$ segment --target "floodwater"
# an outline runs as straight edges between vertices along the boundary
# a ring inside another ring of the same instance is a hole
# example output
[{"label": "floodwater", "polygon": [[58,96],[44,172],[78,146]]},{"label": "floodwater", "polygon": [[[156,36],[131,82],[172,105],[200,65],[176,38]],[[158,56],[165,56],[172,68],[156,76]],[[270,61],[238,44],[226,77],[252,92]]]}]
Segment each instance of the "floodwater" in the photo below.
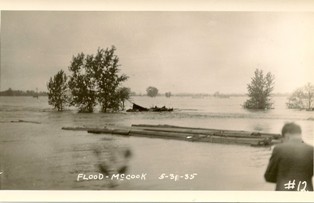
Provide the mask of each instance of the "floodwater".
[{"label": "floodwater", "polygon": [[[52,111],[47,101],[47,97],[41,97],[37,99],[30,97],[0,97],[0,173],[0,188],[6,190],[105,190],[109,189],[122,190],[246,190],[274,190],[274,184],[265,183],[263,176],[271,153],[271,147],[256,147],[208,143],[200,143],[172,140],[135,137],[127,137],[97,134],[89,134],[83,131],[70,131],[60,130],[66,126],[107,127],[118,126],[129,126],[133,124],[163,124],[196,127],[270,132],[279,134],[284,122],[294,121],[301,125],[305,142],[313,145],[314,129],[314,112],[290,110],[285,107],[286,97],[274,97],[275,109],[266,111],[249,111],[242,108],[241,104],[245,101],[245,97],[218,98],[212,97],[197,98],[187,97],[156,98],[140,97],[132,97],[135,103],[148,107],[158,105],[176,108],[174,112],[120,113],[105,114],[101,113],[79,114],[74,109],[63,112]],[[107,162],[112,173],[124,166],[128,166],[125,174],[134,175],[141,175],[143,179],[121,180],[112,180],[105,178],[101,180],[77,180],[79,174],[96,175],[100,173],[99,163]],[[97,155],[94,149],[101,149],[101,153]],[[30,121],[30,123],[24,122],[10,122],[19,120]],[[130,156],[125,156],[126,151],[132,152]]]}]

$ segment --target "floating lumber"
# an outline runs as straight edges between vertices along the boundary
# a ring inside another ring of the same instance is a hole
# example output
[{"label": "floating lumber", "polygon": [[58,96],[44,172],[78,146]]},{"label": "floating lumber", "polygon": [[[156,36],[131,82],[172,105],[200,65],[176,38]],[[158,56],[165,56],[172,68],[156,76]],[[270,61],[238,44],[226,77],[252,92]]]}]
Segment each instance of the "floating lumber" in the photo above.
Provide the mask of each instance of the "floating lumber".
[{"label": "floating lumber", "polygon": [[199,134],[210,135],[222,136],[229,137],[257,137],[255,138],[261,137],[266,138],[270,137],[274,139],[280,139],[282,136],[280,134],[276,134],[257,132],[242,131],[232,130],[210,129],[206,128],[200,128],[184,127],[168,125],[148,125],[144,124],[134,125],[133,123],[132,128],[144,129],[150,131],[172,132],[183,133]]},{"label": "floating lumber", "polygon": [[10,122],[13,123],[30,123],[37,124],[41,124],[41,122],[34,121],[20,120],[14,120]]},{"label": "floating lumber", "polygon": [[77,131],[82,131],[97,130],[103,130],[101,129],[105,130],[107,128],[96,128],[82,127],[62,127],[62,130],[66,130]]},{"label": "floating lumber", "polygon": [[121,128],[117,129],[101,128],[97,128],[79,127],[62,127],[62,130],[80,131],[87,131],[88,133],[99,134],[110,134],[125,135],[129,135],[129,129],[125,129]]},{"label": "floating lumber", "polygon": [[222,143],[227,144],[244,144],[254,146],[266,146],[272,144],[278,144],[281,140],[279,134],[274,134],[258,132],[241,131],[229,130],[209,129],[205,128],[195,128],[174,126],[164,125],[133,125],[130,127],[102,128],[69,127],[64,127],[61,129],[66,130],[87,131],[88,133],[99,134],[109,134],[127,136],[129,136],[169,139],[182,140],[196,142]]},{"label": "floating lumber", "polygon": [[89,133],[98,134],[111,134],[120,135],[124,135],[128,136],[130,134],[130,130],[128,129],[91,129],[86,131]]},{"label": "floating lumber", "polygon": [[131,129],[130,132],[130,136],[139,136],[155,138],[163,138],[168,139],[166,138],[175,139],[180,139],[184,140],[188,137],[192,135],[187,133],[183,133],[165,132],[157,132],[144,130],[138,129]]},{"label": "floating lumber", "polygon": [[132,128],[103,129],[94,129],[88,130],[89,133],[106,134],[111,134],[127,136],[146,137],[151,138],[155,138],[170,139],[191,141],[200,142],[220,143],[229,144],[245,144],[255,146],[266,146],[272,144],[273,138],[277,138],[279,136],[275,134],[268,134],[243,131],[222,130],[201,128],[188,128],[175,126],[157,125],[132,125]]},{"label": "floating lumber", "polygon": [[162,132],[158,131],[138,130],[133,130],[133,128],[130,132],[130,136],[137,136],[155,138],[173,139],[200,142],[220,143],[231,144],[246,144],[259,146],[263,145],[267,145],[271,144],[271,138],[267,138],[245,137],[234,137],[220,136],[210,135],[198,134],[175,132]]},{"label": "floating lumber", "polygon": [[232,132],[217,130],[205,130],[197,129],[193,130],[189,129],[182,129],[160,128],[149,128],[143,127],[145,128],[139,128],[138,126],[138,129],[142,129],[148,131],[159,132],[178,133],[184,133],[193,134],[200,135],[198,134],[205,135],[214,135],[218,136],[237,137],[247,137],[249,136],[258,138],[261,137],[260,135],[256,134],[252,134],[248,132],[240,132],[242,133],[236,132]]}]

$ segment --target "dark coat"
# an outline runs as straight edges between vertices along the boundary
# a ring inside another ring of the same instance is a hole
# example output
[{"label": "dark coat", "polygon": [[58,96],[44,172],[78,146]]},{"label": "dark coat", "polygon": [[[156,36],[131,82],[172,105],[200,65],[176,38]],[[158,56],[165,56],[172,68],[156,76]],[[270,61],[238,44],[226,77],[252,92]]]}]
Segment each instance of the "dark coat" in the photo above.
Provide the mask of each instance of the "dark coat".
[{"label": "dark coat", "polygon": [[[288,142],[275,146],[266,171],[264,176],[267,182],[271,182],[276,183],[276,190],[283,191],[295,191],[304,189],[309,191],[313,191],[312,177],[313,175],[313,146],[300,142]],[[290,181],[295,183],[293,188],[288,189],[286,184]]]}]

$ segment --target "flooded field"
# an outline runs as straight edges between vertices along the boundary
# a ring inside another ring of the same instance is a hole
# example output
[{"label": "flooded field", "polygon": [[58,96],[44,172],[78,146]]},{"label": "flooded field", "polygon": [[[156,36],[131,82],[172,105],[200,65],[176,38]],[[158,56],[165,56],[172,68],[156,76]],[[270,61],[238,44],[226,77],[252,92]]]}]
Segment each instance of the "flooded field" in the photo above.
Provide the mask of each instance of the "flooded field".
[{"label": "flooded field", "polygon": [[[88,127],[121,126],[129,126],[133,124],[164,124],[195,127],[270,132],[279,134],[284,122],[294,121],[301,125],[305,142],[313,145],[314,129],[314,112],[300,111],[285,109],[286,97],[274,97],[275,109],[267,111],[247,111],[240,106],[247,99],[243,97],[217,98],[213,97],[196,98],[188,97],[155,98],[141,97],[132,97],[135,103],[148,107],[157,105],[175,108],[174,112],[120,113],[105,114],[96,112],[92,114],[78,114],[74,109],[60,113],[51,110],[46,97],[41,97],[37,99],[30,97],[0,97],[0,169],[2,173],[0,177],[0,183],[1,189],[8,190],[104,190],[108,189],[125,190],[258,190],[274,190],[274,185],[265,182],[263,177],[272,149],[268,147],[252,147],[248,146],[202,143],[133,137],[121,137],[109,135],[96,135],[81,131],[65,131],[60,129],[65,126],[84,126]],[[78,174],[97,175],[100,171],[98,164],[105,159],[111,159],[109,168],[113,170],[126,166],[126,174],[143,176],[143,179],[123,180],[110,179],[77,181]],[[100,148],[105,150],[104,157],[97,155],[94,150]],[[123,158],[126,149],[130,152],[128,158]],[[32,122],[11,122],[20,120]],[[172,174],[178,178],[171,179]]]}]

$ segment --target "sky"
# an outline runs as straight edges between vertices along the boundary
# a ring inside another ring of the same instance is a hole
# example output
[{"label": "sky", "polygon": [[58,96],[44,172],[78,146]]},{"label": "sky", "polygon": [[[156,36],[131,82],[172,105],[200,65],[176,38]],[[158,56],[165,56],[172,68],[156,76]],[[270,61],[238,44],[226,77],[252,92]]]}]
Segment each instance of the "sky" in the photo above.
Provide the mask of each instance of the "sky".
[{"label": "sky", "polygon": [[129,76],[128,81],[123,84],[138,93],[145,93],[145,89],[149,86],[156,86],[160,92],[187,93],[213,93],[217,91],[224,93],[246,93],[246,88],[256,68],[275,74],[275,92],[286,93],[292,91],[308,82],[314,83],[314,13],[306,12],[173,12],[128,12],[104,11],[100,12],[46,11],[1,11],[1,91],[8,89],[33,90],[37,88],[41,91],[47,91],[46,86],[48,79],[62,69],[69,73],[68,68],[73,56],[81,52],[88,54],[95,54],[98,47],[105,48],[114,45],[117,49],[116,54],[120,57],[121,72]]}]

